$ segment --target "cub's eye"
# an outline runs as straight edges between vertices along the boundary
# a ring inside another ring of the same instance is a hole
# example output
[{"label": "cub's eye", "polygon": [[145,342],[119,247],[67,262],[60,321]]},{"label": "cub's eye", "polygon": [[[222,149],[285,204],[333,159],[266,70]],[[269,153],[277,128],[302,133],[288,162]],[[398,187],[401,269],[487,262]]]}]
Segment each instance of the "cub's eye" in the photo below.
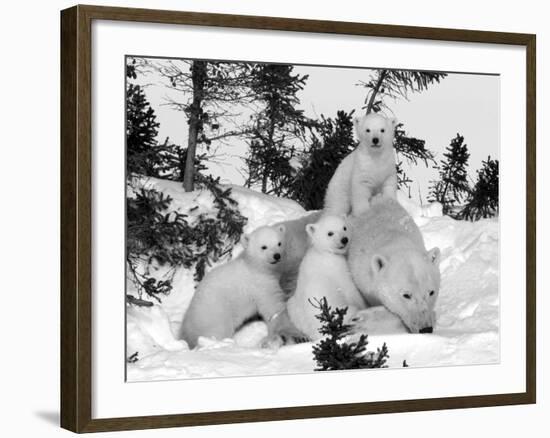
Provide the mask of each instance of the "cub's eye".
[{"label": "cub's eye", "polygon": [[370,133],[370,129],[366,129],[366,132],[369,133]]},{"label": "cub's eye", "polygon": [[384,133],[385,131],[384,127],[383,129],[382,127],[381,132]]},{"label": "cub's eye", "polygon": [[266,247],[265,245],[261,247],[262,250],[266,250],[267,249],[267,245]]},{"label": "cub's eye", "polygon": [[279,242],[278,244],[279,248],[281,246],[281,242]]},{"label": "cub's eye", "polygon": [[347,231],[347,229],[344,225],[343,230],[346,231]]},{"label": "cub's eye", "polygon": [[433,289],[431,292],[430,290],[429,296],[433,296],[435,293],[435,292]]},{"label": "cub's eye", "polygon": [[406,299],[411,299],[411,295],[409,293],[405,293],[404,295],[403,293],[403,297]]},{"label": "cub's eye", "polygon": [[333,236],[334,233],[331,231],[329,233],[328,231],[328,236]]}]

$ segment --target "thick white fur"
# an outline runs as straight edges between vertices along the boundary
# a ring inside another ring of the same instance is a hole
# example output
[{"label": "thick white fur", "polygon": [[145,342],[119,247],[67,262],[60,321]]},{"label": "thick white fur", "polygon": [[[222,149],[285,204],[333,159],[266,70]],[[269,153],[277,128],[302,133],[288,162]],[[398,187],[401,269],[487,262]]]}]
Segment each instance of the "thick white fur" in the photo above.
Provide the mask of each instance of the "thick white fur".
[{"label": "thick white fur", "polygon": [[288,301],[287,305],[288,313],[293,324],[309,338],[315,340],[321,337],[319,331],[320,323],[315,316],[320,311],[313,305],[325,296],[330,307],[349,307],[345,320],[349,321],[354,317],[358,310],[365,308],[365,302],[352,279],[345,256],[348,245],[350,233],[349,227],[345,219],[340,216],[323,216],[317,223],[307,225],[306,230],[311,240],[311,244],[304,257],[300,266],[295,294]]},{"label": "thick white fur", "polygon": [[341,162],[329,183],[325,197],[324,208],[326,213],[335,215],[348,214],[359,216],[369,208],[369,201],[375,194],[379,193],[392,198],[396,198],[397,182],[395,155],[393,145],[396,122],[395,119],[388,119],[378,114],[370,114],[359,118],[355,118],[354,123],[360,145]]},{"label": "thick white fur", "polygon": [[[237,329],[248,319],[258,314],[268,325],[268,338],[274,336],[273,329],[277,316],[285,310],[285,297],[279,283],[280,277],[277,266],[285,257],[285,226],[279,225],[274,227],[262,227],[243,237],[242,242],[245,249],[237,258],[210,271],[199,284],[183,320],[180,332],[180,338],[184,339],[192,349],[196,344],[199,336],[211,337],[221,339],[232,337]],[[277,253],[280,257],[277,261]]]},{"label": "thick white fur", "polygon": [[281,262],[275,267],[281,276],[281,286],[287,296],[291,296],[294,292],[296,288],[296,283],[300,264],[310,244],[306,231],[306,225],[315,222],[321,217],[322,211],[317,211],[297,219],[279,223],[275,225],[283,225],[285,228],[285,256]]},{"label": "thick white fur", "polygon": [[414,333],[434,327],[436,322],[434,307],[438,296],[440,284],[440,275],[439,268],[440,252],[437,247],[427,251],[420,230],[406,211],[395,199],[378,196],[372,199],[370,209],[360,216],[353,219],[352,226],[353,232],[348,257],[349,266],[355,283],[370,306],[384,305],[389,311],[399,316],[407,328]]}]

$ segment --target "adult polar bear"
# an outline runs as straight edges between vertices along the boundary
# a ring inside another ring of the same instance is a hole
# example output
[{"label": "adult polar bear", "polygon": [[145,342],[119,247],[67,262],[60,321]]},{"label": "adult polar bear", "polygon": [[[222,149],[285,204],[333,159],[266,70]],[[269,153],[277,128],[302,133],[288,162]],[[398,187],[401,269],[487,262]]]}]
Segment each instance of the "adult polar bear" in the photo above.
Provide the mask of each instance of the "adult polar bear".
[{"label": "adult polar bear", "polygon": [[369,306],[383,305],[391,312],[397,315],[412,333],[431,333],[436,322],[434,308],[439,293],[440,281],[439,263],[440,259],[440,250],[436,247],[427,251],[420,230],[406,210],[395,199],[378,196],[371,200],[370,207],[366,212],[352,220],[352,236],[348,256],[348,262],[354,281],[366,300]]}]

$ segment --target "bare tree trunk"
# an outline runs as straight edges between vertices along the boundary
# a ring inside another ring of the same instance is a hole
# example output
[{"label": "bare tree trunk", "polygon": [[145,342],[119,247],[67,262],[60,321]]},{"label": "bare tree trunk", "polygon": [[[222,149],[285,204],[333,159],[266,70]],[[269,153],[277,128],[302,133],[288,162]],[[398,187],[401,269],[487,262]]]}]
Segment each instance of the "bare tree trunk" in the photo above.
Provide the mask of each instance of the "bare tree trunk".
[{"label": "bare tree trunk", "polygon": [[370,114],[372,112],[376,97],[384,81],[387,74],[387,70],[381,70],[376,84],[367,103],[366,114]]},{"label": "bare tree trunk", "polygon": [[184,189],[188,192],[194,190],[195,167],[194,165],[198,135],[201,129],[201,122],[202,104],[204,97],[204,88],[206,76],[206,68],[207,66],[205,61],[193,61],[191,68],[193,88],[193,101],[189,108],[189,115],[188,122],[189,126],[188,137],[188,143],[185,168],[184,177]]},{"label": "bare tree trunk", "polygon": [[264,171],[262,178],[262,193],[266,193],[267,191],[267,185],[268,175],[267,168],[265,168]]}]

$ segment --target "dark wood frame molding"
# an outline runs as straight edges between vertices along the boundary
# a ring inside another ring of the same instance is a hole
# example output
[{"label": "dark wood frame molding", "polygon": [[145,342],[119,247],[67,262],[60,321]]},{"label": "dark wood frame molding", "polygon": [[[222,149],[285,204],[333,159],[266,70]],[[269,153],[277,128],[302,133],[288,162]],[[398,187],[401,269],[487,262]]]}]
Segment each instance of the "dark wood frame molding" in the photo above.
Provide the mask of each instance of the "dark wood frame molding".
[{"label": "dark wood frame molding", "polygon": [[[296,419],[507,405],[536,403],[536,127],[536,36],[531,34],[510,33],[295,19],[283,18],[88,6],[80,5],[61,11],[61,426],[75,432],[89,432]],[[91,238],[91,181],[92,173],[91,150],[91,25],[93,20],[108,20],[276,30],[385,37],[516,45],[525,47],[527,55],[526,70],[527,79],[526,98],[527,197],[526,292],[527,308],[526,331],[526,391],[522,393],[328,405],[170,415],[92,419],[92,397]]]}]

